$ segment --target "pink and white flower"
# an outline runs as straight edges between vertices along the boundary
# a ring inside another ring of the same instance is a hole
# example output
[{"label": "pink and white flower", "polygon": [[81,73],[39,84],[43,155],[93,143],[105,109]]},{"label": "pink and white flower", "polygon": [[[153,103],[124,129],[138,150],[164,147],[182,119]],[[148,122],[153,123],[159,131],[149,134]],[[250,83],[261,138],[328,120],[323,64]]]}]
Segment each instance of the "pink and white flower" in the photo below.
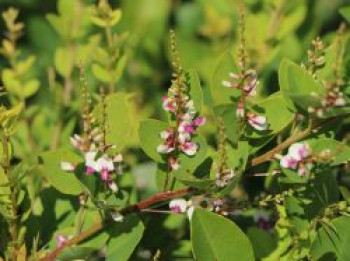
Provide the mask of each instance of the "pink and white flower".
[{"label": "pink and white flower", "polygon": [[179,160],[173,157],[169,157],[168,161],[169,163],[170,168],[173,170],[178,170],[180,167]]},{"label": "pink and white flower", "polygon": [[169,208],[172,212],[177,213],[185,213],[187,209],[188,205],[188,202],[184,199],[174,199],[169,202]]},{"label": "pink and white flower", "polygon": [[97,168],[97,163],[95,159],[97,154],[97,151],[90,151],[84,154],[85,161],[85,173],[89,175],[93,175]]},{"label": "pink and white flower", "polygon": [[302,160],[303,159],[308,157],[310,153],[310,150],[307,144],[305,143],[295,143],[289,147],[288,151],[288,155],[294,159],[298,161]]},{"label": "pink and white flower", "polygon": [[237,117],[242,118],[246,117],[245,116],[245,111],[244,104],[242,100],[241,100],[238,102],[237,109],[236,113]]},{"label": "pink and white flower", "polygon": [[291,169],[296,169],[298,164],[298,160],[297,160],[289,155],[286,155],[281,158],[280,163],[281,167]]},{"label": "pink and white flower", "polygon": [[76,134],[75,133],[73,137],[70,137],[71,145],[72,143],[73,147],[78,148],[76,149],[82,150],[82,144],[83,140],[82,139],[79,135]]},{"label": "pink and white flower", "polygon": [[235,175],[235,173],[233,169],[230,169],[222,172],[218,172],[216,175],[215,185],[220,188],[225,187],[227,186],[234,177]]},{"label": "pink and white flower", "polygon": [[110,179],[110,173],[114,171],[115,170],[113,162],[110,158],[105,155],[104,155],[98,159],[96,163],[96,166],[95,171],[100,173],[102,181],[109,181]]},{"label": "pink and white flower", "polygon": [[198,145],[194,142],[186,142],[184,143],[179,145],[180,150],[182,150],[186,155],[191,156],[195,155],[197,151],[198,147]]},{"label": "pink and white flower", "polygon": [[62,248],[67,241],[68,241],[68,237],[64,235],[60,234],[59,233],[56,237],[57,248]]},{"label": "pink and white flower", "polygon": [[168,111],[175,112],[176,110],[177,105],[175,99],[171,98],[167,97],[169,96],[164,96],[162,100],[163,102],[163,106],[164,110]]},{"label": "pink and white flower", "polygon": [[289,147],[287,155],[283,156],[277,156],[280,160],[280,166],[284,168],[290,169],[297,170],[299,176],[304,176],[308,173],[309,173],[313,166],[311,162],[307,161],[307,160],[311,153],[310,149],[307,143],[294,143]]},{"label": "pink and white flower", "polygon": [[193,125],[197,127],[204,125],[206,122],[206,118],[202,116],[200,116],[193,120]]},{"label": "pink and white flower", "polygon": [[234,88],[241,89],[244,93],[244,95],[249,96],[255,96],[256,94],[256,88],[259,83],[257,73],[254,69],[249,69],[243,74],[229,73],[230,78],[232,78],[232,81],[228,81],[226,80],[222,81],[222,85],[228,88]]},{"label": "pink and white flower", "polygon": [[267,118],[264,116],[258,115],[254,113],[248,112],[247,115],[247,120],[250,125],[255,129],[259,131],[263,131],[268,129],[269,127],[269,123],[268,125]]},{"label": "pink and white flower", "polygon": [[157,152],[163,154],[168,154],[175,150],[175,137],[174,132],[170,127],[169,129],[160,133],[160,137],[163,141],[163,144],[160,144],[157,148]]}]

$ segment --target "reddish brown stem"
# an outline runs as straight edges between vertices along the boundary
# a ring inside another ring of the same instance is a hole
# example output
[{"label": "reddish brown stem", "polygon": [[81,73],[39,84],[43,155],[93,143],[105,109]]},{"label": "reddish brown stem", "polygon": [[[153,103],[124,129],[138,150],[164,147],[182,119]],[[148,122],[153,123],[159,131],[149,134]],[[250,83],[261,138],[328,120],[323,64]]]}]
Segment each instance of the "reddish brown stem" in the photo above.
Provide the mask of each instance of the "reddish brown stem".
[{"label": "reddish brown stem", "polygon": [[[133,205],[126,207],[119,211],[124,216],[132,213],[136,213],[153,205],[157,203],[165,201],[174,198],[180,197],[191,193],[196,190],[192,188],[186,188],[175,191],[162,192],[155,195],[149,198],[139,202]],[[106,222],[100,222],[96,223],[86,230],[80,233],[68,240],[59,248],[55,249],[39,260],[42,261],[51,261],[55,260],[58,255],[66,248],[74,245],[81,242],[87,238],[97,233],[107,226],[107,225],[112,223],[113,221],[110,220]]]}]

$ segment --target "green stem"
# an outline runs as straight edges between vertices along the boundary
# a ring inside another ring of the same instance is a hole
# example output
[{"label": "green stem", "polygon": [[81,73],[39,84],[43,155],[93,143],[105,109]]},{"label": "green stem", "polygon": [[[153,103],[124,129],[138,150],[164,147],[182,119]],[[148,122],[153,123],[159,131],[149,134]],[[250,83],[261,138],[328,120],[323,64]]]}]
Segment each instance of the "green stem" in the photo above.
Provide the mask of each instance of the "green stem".
[{"label": "green stem", "polygon": [[4,131],[2,136],[3,154],[3,168],[4,172],[8,179],[10,184],[10,189],[11,213],[10,228],[11,240],[10,257],[11,255],[10,260],[14,261],[17,259],[18,243],[18,239],[17,216],[17,189],[16,184],[15,184],[11,181],[10,172],[10,159],[8,147],[9,143],[9,137]]},{"label": "green stem", "polygon": [[[105,30],[107,42],[107,48],[109,56],[109,59],[107,69],[107,70],[111,76],[112,74],[111,72],[112,68],[114,56],[113,53],[113,36],[111,26],[107,26]],[[114,83],[112,79],[111,79],[109,83],[109,93],[112,93],[114,90]]]}]

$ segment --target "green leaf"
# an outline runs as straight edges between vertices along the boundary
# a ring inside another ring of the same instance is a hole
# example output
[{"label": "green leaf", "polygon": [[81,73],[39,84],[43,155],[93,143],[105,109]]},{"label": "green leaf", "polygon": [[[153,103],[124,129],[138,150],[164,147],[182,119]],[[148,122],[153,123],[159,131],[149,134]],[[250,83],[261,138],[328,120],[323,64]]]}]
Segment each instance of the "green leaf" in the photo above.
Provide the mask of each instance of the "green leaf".
[{"label": "green leaf", "polygon": [[118,24],[122,16],[122,13],[120,9],[115,9],[117,10],[113,10],[111,13],[111,17],[109,23],[110,26],[113,26],[117,24],[117,22]]},{"label": "green leaf", "polygon": [[[269,124],[268,134],[273,135],[277,134],[289,125],[293,121],[295,114],[288,108],[288,104],[281,92],[277,92],[260,102],[254,104],[251,108],[258,114],[263,115],[266,117]],[[251,138],[261,138],[261,134],[256,132],[252,132],[249,136]],[[278,109],[278,113],[276,113],[276,109]]]},{"label": "green leaf", "polygon": [[315,171],[315,177],[309,181],[306,185],[303,185],[303,190],[293,196],[287,196],[284,203],[291,224],[293,225],[293,229],[299,233],[309,228],[309,222],[317,216],[321,215],[326,207],[334,203],[338,202],[339,198],[339,192],[337,182],[334,176],[330,174],[330,169],[323,166],[321,170],[317,169]]},{"label": "green leaf", "polygon": [[182,173],[176,173],[175,177],[178,180],[183,184],[188,187],[192,187],[202,189],[206,191],[210,190],[214,183],[214,180],[208,179],[199,179],[193,176],[190,176],[186,174]]},{"label": "green leaf", "polygon": [[2,79],[5,87],[7,91],[20,97],[21,97],[21,83],[20,81],[13,70],[9,69],[4,69],[2,72]]},{"label": "green leaf", "polygon": [[88,247],[74,246],[76,247],[72,247],[64,249],[59,255],[57,260],[61,260],[66,261],[72,260],[83,259],[89,256],[92,252],[96,250],[96,249],[92,247]]},{"label": "green leaf", "polygon": [[127,64],[128,58],[129,57],[125,54],[121,56],[116,64],[116,66],[113,73],[112,78],[113,82],[117,82],[122,78],[124,70],[125,70]]},{"label": "green leaf", "polygon": [[308,144],[309,144],[313,154],[322,157],[322,154],[329,154],[329,160],[331,161],[331,165],[334,166],[346,163],[350,160],[350,147],[343,143],[339,141],[329,138],[320,138],[316,139],[308,140]]},{"label": "green leaf", "polygon": [[350,204],[350,192],[347,188],[343,186],[339,186],[339,190],[341,194],[347,203]]},{"label": "green leaf", "polygon": [[266,231],[258,228],[256,227],[250,227],[247,231],[247,235],[251,242],[253,247],[256,259],[260,259],[267,256],[276,248],[277,244],[276,240],[273,236],[273,235]]},{"label": "green leaf", "polygon": [[74,14],[75,4],[73,1],[67,0],[60,0],[57,2],[57,6],[58,12],[61,16],[73,17],[75,13]]},{"label": "green leaf", "polygon": [[236,169],[244,170],[246,166],[248,160],[249,152],[249,146],[248,142],[244,141],[239,141],[237,145],[238,146],[229,146],[227,151],[228,157],[227,163],[229,168]]},{"label": "green leaf", "polygon": [[217,117],[221,117],[224,123],[225,131],[227,137],[233,144],[237,143],[239,136],[237,118],[237,103],[232,104],[232,103],[228,104],[221,104],[217,106],[214,107],[214,113]]},{"label": "green leaf", "polygon": [[77,163],[82,161],[81,157],[80,157],[72,152],[67,150],[59,150],[55,151],[44,152],[40,157],[42,163],[42,169],[41,173],[50,183],[54,187],[61,192],[65,194],[78,195],[82,193],[83,189],[79,181],[73,173],[68,173],[60,169],[60,162],[65,161],[73,163]]},{"label": "green leaf", "polygon": [[[138,124],[139,123],[133,120],[134,115],[132,115],[132,106],[131,95],[127,93],[123,92],[119,92],[107,96],[106,101],[107,109],[106,107],[107,121],[107,133],[106,138],[107,144],[115,145],[118,152],[122,151],[124,147],[130,144],[130,140],[132,136],[135,132]],[[101,102],[99,102],[93,112],[95,116],[99,119],[101,119],[102,112]]]},{"label": "green leaf", "polygon": [[199,77],[196,71],[191,69],[186,72],[186,76],[189,87],[189,94],[191,98],[193,101],[195,109],[199,114],[201,114],[203,105],[203,94],[201,86]]},{"label": "green leaf", "polygon": [[54,14],[48,14],[47,13],[46,18],[50,24],[61,37],[66,37],[67,31],[67,27],[66,29],[65,23],[63,23],[61,19],[58,15]]},{"label": "green leaf", "polygon": [[188,156],[184,153],[180,153],[179,158],[181,168],[182,168],[187,171],[191,172],[195,170],[205,159],[207,155],[207,146],[208,148],[206,141],[204,137],[200,135],[198,135],[192,138],[192,142],[193,142],[197,143],[198,147],[198,149],[197,153],[193,156]]},{"label": "green leaf", "polygon": [[122,261],[127,261],[138,244],[142,237],[144,229],[142,222],[135,216],[127,216],[122,223],[114,223],[112,227],[108,231],[110,232],[111,238],[107,245],[107,256],[106,260],[109,261],[115,260]]},{"label": "green leaf", "polygon": [[235,223],[223,217],[200,208],[196,208],[191,220],[191,236],[193,251],[196,260],[207,261],[211,261],[215,260],[222,261],[232,261],[236,256],[242,261],[255,260],[252,246],[249,240],[246,236]]},{"label": "green leaf", "polygon": [[305,69],[290,61],[285,59],[281,63],[279,71],[279,82],[282,93],[289,103],[288,106],[296,112],[296,109],[291,102],[293,102],[296,106],[301,108],[307,111],[309,106],[318,106],[320,103],[320,101],[325,94],[325,88],[323,88],[322,84],[316,81]]},{"label": "green leaf", "polygon": [[68,77],[71,73],[72,72],[74,63],[72,55],[68,49],[66,48],[58,48],[56,51],[54,59],[55,66],[59,74],[64,77]]},{"label": "green leaf", "polygon": [[35,94],[38,90],[40,86],[40,82],[37,80],[31,80],[27,82],[26,82],[24,86],[23,87],[23,97],[26,98],[31,96]]},{"label": "green leaf", "polygon": [[311,254],[314,259],[317,260],[326,254],[332,252],[336,254],[336,261],[346,261],[350,260],[349,244],[350,242],[350,217],[340,217],[331,221],[330,226],[324,223],[322,227],[317,231],[317,235],[315,240],[311,248]]},{"label": "green leaf", "polygon": [[34,63],[36,58],[34,57],[36,56],[30,56],[24,60],[17,63],[16,66],[16,70],[19,75],[22,75],[26,73],[31,67]]},{"label": "green leaf", "polygon": [[77,179],[81,182],[84,189],[90,197],[94,198],[97,194],[98,193],[100,188],[101,188],[101,180],[99,176],[95,175],[86,175],[85,171],[85,167],[84,164],[79,164],[76,168],[74,173]]},{"label": "green leaf", "polygon": [[346,20],[350,25],[350,6],[346,6],[348,7],[344,7],[339,10],[339,12]]},{"label": "green leaf", "polygon": [[105,83],[107,83],[111,82],[112,77],[111,76],[110,72],[109,72],[104,68],[100,65],[95,63],[95,64],[92,65],[92,71],[95,77],[99,80]]},{"label": "green leaf", "polygon": [[161,154],[157,152],[157,148],[162,142],[162,141],[159,135],[160,133],[168,128],[168,124],[165,122],[157,120],[152,119],[148,119],[143,121],[140,123],[139,131],[140,143],[141,147],[143,150],[149,157],[157,162],[164,163],[165,161]]},{"label": "green leaf", "polygon": [[214,105],[232,103],[232,98],[236,98],[240,96],[240,91],[236,89],[224,87],[222,83],[225,80],[230,80],[229,73],[233,72],[233,73],[238,71],[237,67],[234,60],[234,57],[231,52],[225,52],[219,60],[218,64],[215,70],[210,84],[211,92],[212,97],[214,102]]}]

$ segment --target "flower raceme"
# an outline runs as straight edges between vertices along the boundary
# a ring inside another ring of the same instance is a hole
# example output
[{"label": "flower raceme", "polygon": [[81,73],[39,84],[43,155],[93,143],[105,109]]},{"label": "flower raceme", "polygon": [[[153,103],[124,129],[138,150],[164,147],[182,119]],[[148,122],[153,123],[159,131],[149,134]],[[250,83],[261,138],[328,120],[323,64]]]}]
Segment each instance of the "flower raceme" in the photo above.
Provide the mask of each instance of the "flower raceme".
[{"label": "flower raceme", "polygon": [[280,160],[280,166],[284,168],[296,170],[297,168],[299,176],[304,176],[311,170],[312,166],[312,164],[305,160],[310,156],[311,152],[310,149],[307,143],[295,143],[289,147],[287,155],[281,157]]},{"label": "flower raceme", "polygon": [[[81,151],[84,156],[84,170],[86,175],[93,175],[98,172],[102,181],[108,186],[111,191],[116,192],[118,191],[118,187],[114,180],[112,179],[111,175],[116,172],[115,164],[121,164],[122,160],[122,156],[119,154],[113,157],[101,152],[93,145],[91,145],[88,151],[82,150],[82,139],[79,135],[75,135],[71,139],[72,145],[76,148]],[[61,162],[61,169],[68,172],[74,172],[76,168],[76,165],[69,162]]]},{"label": "flower raceme", "polygon": [[235,175],[235,174],[234,170],[230,169],[223,171],[217,173],[216,176],[215,185],[220,188],[226,187],[234,177]]},{"label": "flower raceme", "polygon": [[[317,107],[309,106],[308,108],[308,112],[314,114],[318,117],[320,118],[324,117],[324,114],[335,108],[343,107],[347,105],[347,101],[346,101],[344,93],[337,88],[332,88],[334,89],[329,90],[329,86],[328,88],[326,88],[327,92],[325,97],[321,100],[321,105]],[[313,96],[318,97],[318,95],[314,93],[312,93]]]},{"label": "flower raceme", "polygon": [[243,73],[235,74],[237,73],[229,73],[229,75],[232,80],[233,81],[228,81],[226,80],[222,81],[223,86],[230,88],[234,88],[242,90],[245,96],[255,96],[256,94],[256,89],[259,83],[258,78],[257,72],[253,69],[249,69]]},{"label": "flower raceme", "polygon": [[239,100],[237,105],[237,109],[236,113],[238,118],[242,118],[246,120],[247,123],[255,129],[259,131],[263,131],[268,129],[269,125],[265,116],[258,115],[254,113],[245,111],[245,101],[244,97],[249,96],[255,96],[257,92],[256,90],[259,83],[258,78],[257,72],[253,69],[249,69],[244,72],[240,73],[229,73],[229,77],[233,80],[229,81],[226,80],[222,81],[223,86],[230,88],[238,89],[242,91],[242,96]]},{"label": "flower raceme", "polygon": [[205,117],[197,116],[193,101],[186,92],[185,84],[183,82],[182,85],[174,84],[169,88],[168,95],[163,98],[163,109],[171,113],[172,118],[174,118],[176,123],[175,126],[169,126],[167,130],[162,131],[159,135],[162,140],[162,144],[157,147],[157,152],[163,154],[170,154],[168,158],[168,164],[172,170],[177,170],[180,166],[177,155],[182,152],[188,156],[194,156],[197,152],[199,148],[198,144],[192,141],[193,135],[196,135],[196,129],[205,123]]}]

